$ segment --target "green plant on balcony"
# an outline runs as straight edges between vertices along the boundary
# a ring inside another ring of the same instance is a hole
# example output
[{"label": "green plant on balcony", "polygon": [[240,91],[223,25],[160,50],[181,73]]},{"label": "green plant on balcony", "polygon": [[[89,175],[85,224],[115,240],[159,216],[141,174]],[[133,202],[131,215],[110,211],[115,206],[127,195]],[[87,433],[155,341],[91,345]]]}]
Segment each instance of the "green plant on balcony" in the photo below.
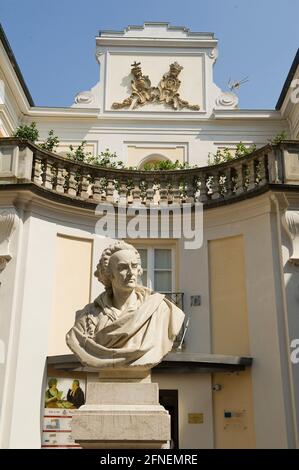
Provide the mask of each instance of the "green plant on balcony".
[{"label": "green plant on balcony", "polygon": [[[22,125],[17,128],[13,136],[21,139],[25,139],[33,143],[35,143],[39,138],[39,132],[36,126],[36,122],[31,122],[31,125]],[[55,130],[51,129],[46,140],[38,145],[41,148],[48,151],[55,152],[55,149],[59,146],[59,141],[58,137],[54,135],[54,131]]]},{"label": "green plant on balcony", "polygon": [[286,131],[282,131],[277,134],[276,135],[273,139],[269,140],[269,142],[270,144],[275,145],[279,144],[283,141],[287,139],[287,135]]},{"label": "green plant on balcony", "polygon": [[158,162],[150,163],[145,163],[145,164],[143,169],[148,171],[151,170],[167,170],[184,169],[196,167],[197,166],[191,166],[186,162],[182,163],[177,160],[174,162],[167,160],[163,160]]},{"label": "green plant on balcony", "polygon": [[114,168],[118,169],[121,168],[125,168],[124,164],[122,161],[116,160],[118,157],[115,151],[113,153],[107,148],[106,147],[105,151],[99,152],[101,153],[97,156],[89,155],[86,160],[86,163],[103,167],[110,168]]},{"label": "green plant on balcony", "polygon": [[36,122],[32,122],[30,125],[26,125],[20,126],[15,130],[14,137],[15,137],[28,140],[34,143],[38,140],[39,136],[39,132],[36,126]]},{"label": "green plant on balcony", "polygon": [[59,144],[59,139],[58,137],[54,135],[54,131],[52,128],[49,132],[47,139],[42,143],[38,145],[44,150],[50,151],[51,152],[55,152],[55,151]]},{"label": "green plant on balcony", "polygon": [[87,142],[84,139],[78,147],[74,148],[73,144],[69,146],[70,151],[66,153],[66,157],[75,162],[79,162],[84,163],[82,162],[87,162],[87,159],[91,156],[90,152],[85,153],[85,147]]},{"label": "green plant on balcony", "polygon": [[256,150],[256,145],[254,144],[247,146],[242,142],[240,142],[236,145],[235,158],[240,158],[253,152]]},{"label": "green plant on balcony", "polygon": [[247,146],[242,142],[240,141],[236,146],[235,152],[233,154],[229,148],[219,149],[214,154],[210,152],[208,158],[208,165],[211,166],[227,162],[235,159],[240,158],[251,153],[256,150],[256,145],[254,144],[250,145],[252,146]]}]

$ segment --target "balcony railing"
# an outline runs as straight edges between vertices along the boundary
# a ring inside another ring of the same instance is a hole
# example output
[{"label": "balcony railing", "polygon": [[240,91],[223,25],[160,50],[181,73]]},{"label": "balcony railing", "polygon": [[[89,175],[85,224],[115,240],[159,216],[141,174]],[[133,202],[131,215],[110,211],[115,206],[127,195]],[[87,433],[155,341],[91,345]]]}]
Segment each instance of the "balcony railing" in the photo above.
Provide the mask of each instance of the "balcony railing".
[{"label": "balcony railing", "polygon": [[51,193],[69,200],[92,204],[103,202],[132,204],[148,206],[154,203],[158,205],[167,205],[201,201],[206,207],[234,201],[266,190],[268,185],[287,184],[299,184],[299,141],[285,141],[277,145],[268,145],[245,156],[225,163],[213,166],[180,170],[150,171],[105,168],[72,161],[41,149],[32,143],[13,138],[1,138],[0,143],[0,184],[30,183],[43,190],[45,195]]}]

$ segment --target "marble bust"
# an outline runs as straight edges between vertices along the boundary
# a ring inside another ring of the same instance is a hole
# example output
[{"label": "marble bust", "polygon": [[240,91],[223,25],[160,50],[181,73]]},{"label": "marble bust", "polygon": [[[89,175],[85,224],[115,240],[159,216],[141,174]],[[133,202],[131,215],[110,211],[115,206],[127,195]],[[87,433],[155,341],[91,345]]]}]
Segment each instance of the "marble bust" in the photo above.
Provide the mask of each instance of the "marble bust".
[{"label": "marble bust", "polygon": [[153,292],[149,289],[138,284],[138,279],[142,273],[141,261],[138,251],[131,245],[122,241],[117,241],[103,251],[94,274],[105,287],[105,291],[98,296],[92,303],[88,304],[81,310],[77,312],[75,324],[67,334],[66,339],[67,344],[83,365],[94,367],[99,369],[106,368],[120,369],[125,368],[135,368],[149,369],[161,361],[164,356],[171,350],[174,341],[182,326],[185,314],[162,294]]}]

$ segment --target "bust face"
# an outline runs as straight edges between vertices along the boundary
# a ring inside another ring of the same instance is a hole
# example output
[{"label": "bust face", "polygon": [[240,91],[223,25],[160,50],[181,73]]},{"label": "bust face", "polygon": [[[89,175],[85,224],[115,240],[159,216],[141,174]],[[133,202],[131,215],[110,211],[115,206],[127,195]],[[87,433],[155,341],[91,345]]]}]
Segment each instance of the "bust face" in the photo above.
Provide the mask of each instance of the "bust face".
[{"label": "bust face", "polygon": [[109,262],[109,266],[111,273],[111,280],[114,291],[121,290],[134,290],[137,285],[138,273],[140,265],[140,262],[137,255],[133,250],[122,250],[117,252],[112,255]]}]

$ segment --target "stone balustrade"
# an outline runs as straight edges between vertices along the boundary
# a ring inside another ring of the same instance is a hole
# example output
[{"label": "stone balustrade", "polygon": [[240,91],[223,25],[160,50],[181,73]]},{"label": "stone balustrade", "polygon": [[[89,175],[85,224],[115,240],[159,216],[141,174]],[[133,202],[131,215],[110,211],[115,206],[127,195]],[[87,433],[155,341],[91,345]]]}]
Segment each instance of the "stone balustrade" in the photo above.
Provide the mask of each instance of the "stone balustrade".
[{"label": "stone balustrade", "polygon": [[14,138],[1,138],[0,143],[0,185],[9,184],[30,183],[45,190],[45,195],[49,192],[72,199],[97,203],[103,202],[132,204],[148,206],[152,203],[160,205],[189,202],[201,202],[206,206],[218,205],[260,192],[270,184],[299,184],[299,141],[285,141],[277,145],[268,145],[245,156],[219,165],[181,170],[146,171],[106,168],[73,161],[44,150],[29,142]]}]

